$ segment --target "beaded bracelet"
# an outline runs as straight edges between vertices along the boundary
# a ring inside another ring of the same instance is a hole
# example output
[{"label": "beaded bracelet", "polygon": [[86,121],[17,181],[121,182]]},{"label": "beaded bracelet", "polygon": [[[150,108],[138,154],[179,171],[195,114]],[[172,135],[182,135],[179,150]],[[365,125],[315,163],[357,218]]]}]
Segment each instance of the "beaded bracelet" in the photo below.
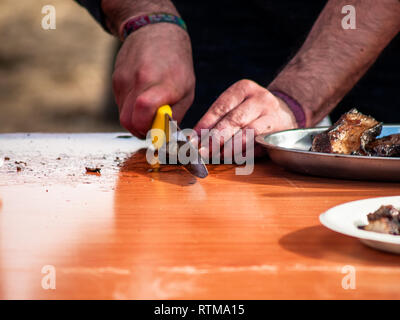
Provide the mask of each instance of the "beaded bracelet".
[{"label": "beaded bracelet", "polygon": [[270,92],[277,97],[278,97],[284,101],[292,112],[295,118],[299,128],[305,128],[306,126],[306,116],[303,108],[295,99],[280,91],[274,90]]},{"label": "beaded bracelet", "polygon": [[187,26],[183,19],[179,17],[172,14],[164,13],[150,13],[152,14],[137,16],[139,17],[133,17],[126,20],[122,25],[121,32],[119,33],[123,42],[128,35],[144,26],[149,25],[147,24],[161,23],[163,22],[175,24],[187,31]]}]

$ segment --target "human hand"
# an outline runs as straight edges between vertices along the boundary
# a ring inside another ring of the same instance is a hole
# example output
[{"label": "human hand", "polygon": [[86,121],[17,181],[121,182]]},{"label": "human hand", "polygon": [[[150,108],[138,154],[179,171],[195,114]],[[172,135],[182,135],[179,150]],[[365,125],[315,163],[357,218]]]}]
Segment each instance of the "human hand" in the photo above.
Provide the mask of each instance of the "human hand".
[{"label": "human hand", "polygon": [[[197,124],[194,129],[200,137],[201,129],[218,130],[210,136],[211,139],[215,138],[220,140],[221,156],[224,152],[223,148],[224,144],[236,135],[240,129],[254,129],[254,136],[287,129],[297,128],[296,120],[292,112],[288,107],[285,102],[275,96],[267,89],[250,80],[240,80],[223,92]],[[199,150],[203,156],[209,156],[212,152],[210,144],[207,143]],[[254,151],[256,156],[262,155],[262,150],[258,145]],[[242,137],[242,150],[246,150],[246,145],[245,134]],[[235,155],[235,150],[232,151]]]},{"label": "human hand", "polygon": [[151,127],[156,110],[163,105],[168,104],[172,106],[174,119],[179,123],[192,103],[194,98],[195,78],[194,74],[190,39],[186,31],[175,25],[163,23],[143,27],[127,37],[117,57],[113,77],[113,89],[120,113],[120,122],[125,128],[138,137],[143,138]]}]

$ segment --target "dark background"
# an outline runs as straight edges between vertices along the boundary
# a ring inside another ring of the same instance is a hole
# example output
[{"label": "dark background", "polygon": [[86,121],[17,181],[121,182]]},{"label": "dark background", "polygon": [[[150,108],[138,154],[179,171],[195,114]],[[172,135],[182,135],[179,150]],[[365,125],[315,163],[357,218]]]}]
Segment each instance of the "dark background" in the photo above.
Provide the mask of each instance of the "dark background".
[{"label": "dark background", "polygon": [[[267,86],[300,47],[327,1],[307,1],[291,0],[269,1],[258,0],[236,1],[221,0],[217,1],[205,0],[194,2],[182,0],[174,1],[183,18],[187,21],[193,45],[195,68],[198,85],[195,102],[184,122],[190,127],[195,121],[216,98],[220,93],[237,80],[247,78]],[[333,122],[343,113],[354,107],[387,123],[400,122],[400,98],[399,94],[400,84],[400,40],[398,35],[385,50],[374,65],[356,86],[342,101],[331,115]]]},{"label": "dark background", "polygon": [[[0,0],[0,6],[0,120],[0,132],[68,132],[119,131],[123,130],[118,122],[118,115],[111,89],[111,76],[114,58],[120,43],[104,31],[76,1],[56,0]],[[183,126],[192,126],[209,107],[221,92],[240,79],[247,78],[267,86],[301,46],[326,1],[298,0],[248,0],[244,1],[210,0],[193,1],[183,0],[173,0],[187,23],[192,40],[197,81],[196,98]],[[356,107],[362,111],[388,123],[400,122],[400,40],[398,35],[379,58],[367,74],[345,98],[331,115],[333,120],[351,108]],[[42,6],[54,5],[57,11],[57,30],[42,30]]]}]

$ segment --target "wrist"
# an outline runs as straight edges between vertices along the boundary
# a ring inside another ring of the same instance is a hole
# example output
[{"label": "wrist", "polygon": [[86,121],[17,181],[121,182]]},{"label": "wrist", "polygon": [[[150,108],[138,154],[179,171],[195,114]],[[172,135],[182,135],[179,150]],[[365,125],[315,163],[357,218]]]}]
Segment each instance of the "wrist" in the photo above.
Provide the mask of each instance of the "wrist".
[{"label": "wrist", "polygon": [[150,14],[154,12],[167,12],[176,16],[180,17],[175,7],[170,0],[160,0],[154,3],[148,1],[132,0],[102,0],[102,9],[106,18],[106,23],[108,27],[115,36],[120,37],[119,33],[123,25],[128,19],[138,17],[142,15]]},{"label": "wrist", "polygon": [[306,114],[303,108],[294,98],[279,90],[269,90],[277,98],[280,103],[282,108],[289,114],[291,115],[291,123],[294,128],[305,128],[307,125]]},{"label": "wrist", "polygon": [[283,123],[284,124],[286,129],[295,129],[300,128],[293,112],[289,107],[285,101],[280,98],[276,96],[275,97],[279,103],[279,107],[282,112],[282,114],[279,118],[282,124]]},{"label": "wrist", "polygon": [[153,24],[164,23],[168,23],[179,27],[187,33],[187,28],[186,24],[183,19],[175,15],[167,13],[162,12],[156,13],[147,14],[134,17],[130,17],[121,24],[120,29],[118,33],[119,34],[119,38],[123,41],[132,33],[148,25]]}]

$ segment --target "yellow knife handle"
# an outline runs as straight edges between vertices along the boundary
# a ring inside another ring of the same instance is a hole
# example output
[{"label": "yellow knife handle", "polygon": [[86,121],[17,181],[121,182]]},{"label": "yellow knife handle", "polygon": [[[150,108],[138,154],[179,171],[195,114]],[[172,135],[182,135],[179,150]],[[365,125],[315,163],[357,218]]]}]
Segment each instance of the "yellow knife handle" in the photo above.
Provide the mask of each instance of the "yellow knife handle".
[{"label": "yellow knife handle", "polygon": [[[172,111],[170,106],[168,105],[164,105],[160,107],[159,107],[156,113],[155,117],[153,121],[151,134],[152,142],[153,144],[156,149],[160,149],[164,143],[169,133],[164,131],[167,129],[166,123],[166,119],[165,115],[168,114],[172,119]],[[159,129],[157,130],[152,130],[154,129]]]}]

